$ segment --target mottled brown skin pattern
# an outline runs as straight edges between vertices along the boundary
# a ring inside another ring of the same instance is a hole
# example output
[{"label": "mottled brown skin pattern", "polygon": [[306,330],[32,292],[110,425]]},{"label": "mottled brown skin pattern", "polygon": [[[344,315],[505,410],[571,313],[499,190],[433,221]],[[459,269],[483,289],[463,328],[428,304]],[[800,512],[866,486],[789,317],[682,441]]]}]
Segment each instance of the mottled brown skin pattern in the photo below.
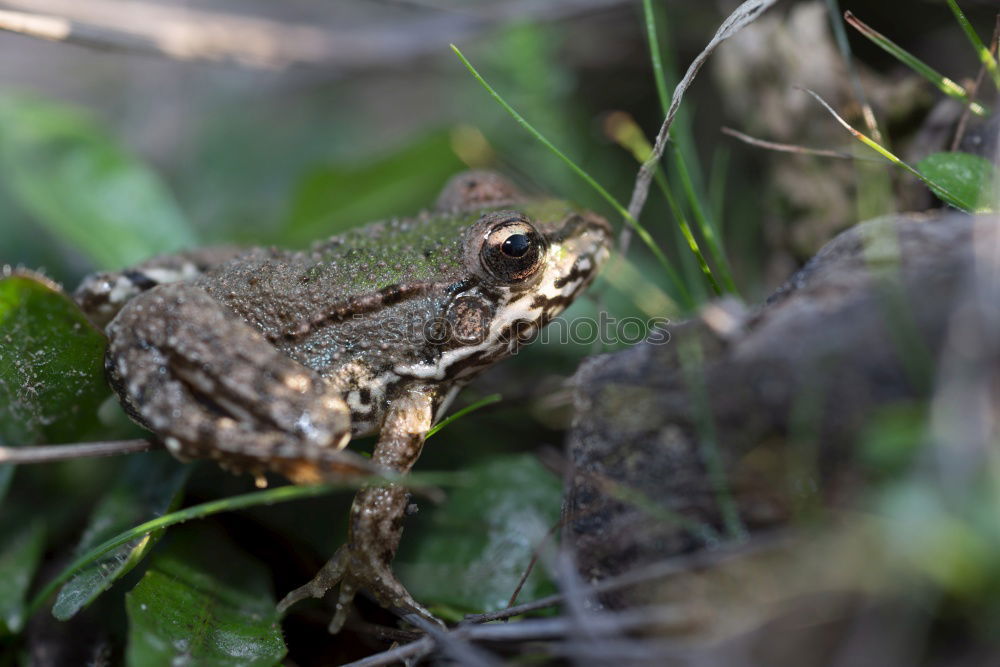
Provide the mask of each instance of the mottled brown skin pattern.
[{"label": "mottled brown skin pattern", "polygon": [[[74,295],[96,321],[108,323],[109,346],[106,361],[109,379],[131,417],[155,433],[180,459],[211,458],[230,471],[261,475],[272,470],[299,484],[333,480],[378,466],[401,474],[409,471],[419,456],[427,432],[457,390],[473,376],[515,350],[584,289],[609,251],[610,229],[604,219],[552,199],[525,199],[503,178],[490,172],[469,172],[453,178],[438,200],[438,209],[413,218],[374,223],[297,252],[273,248],[200,250],[151,260],[120,274],[100,274],[84,282]],[[399,543],[408,496],[404,487],[392,485],[361,489],[352,505],[349,539],[313,581],[288,595],[279,608],[341,586],[331,632],[342,626],[355,591],[363,588],[387,609],[432,618],[395,579],[390,565]],[[351,437],[379,433],[371,463],[341,449]]]}]

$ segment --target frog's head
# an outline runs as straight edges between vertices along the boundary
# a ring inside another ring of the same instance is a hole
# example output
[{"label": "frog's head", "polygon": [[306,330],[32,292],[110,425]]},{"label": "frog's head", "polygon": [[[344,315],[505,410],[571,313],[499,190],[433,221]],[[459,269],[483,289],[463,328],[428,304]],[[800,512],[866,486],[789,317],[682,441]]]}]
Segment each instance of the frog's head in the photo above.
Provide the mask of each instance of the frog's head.
[{"label": "frog's head", "polygon": [[561,200],[523,197],[508,181],[491,172],[470,172],[454,178],[439,199],[439,207],[476,216],[462,234],[462,262],[467,279],[452,293],[444,315],[448,337],[441,341],[441,355],[435,365],[436,377],[463,378],[510,354],[537,334],[551,319],[560,313],[589,285],[610,253],[612,231],[607,221],[595,213],[580,210]]}]

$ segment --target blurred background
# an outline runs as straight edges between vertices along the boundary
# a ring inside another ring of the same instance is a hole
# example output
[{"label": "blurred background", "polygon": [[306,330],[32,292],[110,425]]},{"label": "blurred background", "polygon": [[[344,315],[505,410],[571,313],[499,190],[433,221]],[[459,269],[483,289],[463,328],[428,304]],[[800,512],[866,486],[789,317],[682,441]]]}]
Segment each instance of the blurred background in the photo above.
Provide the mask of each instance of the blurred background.
[{"label": "blurred background", "polygon": [[[510,103],[619,198],[627,201],[635,170],[631,158],[605,135],[604,120],[611,111],[627,111],[651,137],[661,119],[638,2],[615,0],[505,0],[496,2],[393,0],[358,2],[179,0],[17,0],[0,3],[0,8],[72,19],[80,41],[98,42],[103,49],[0,34],[0,85],[7,96],[28,94],[46,102],[76,105],[130,153],[153,168],[202,243],[220,241],[304,243],[352,225],[427,207],[448,175],[465,166],[494,166],[510,173],[526,187],[553,192],[609,214],[608,206],[514,123],[470,76],[447,46],[456,43]],[[800,219],[801,208],[821,206],[803,184],[772,183],[769,170],[790,158],[741,145],[718,131],[723,124],[778,140],[847,147],[848,139],[795,85],[811,87],[849,116],[849,84],[831,38],[824,2],[782,2],[753,30],[723,46],[688,95],[683,122],[696,185],[710,196],[743,292],[762,297],[835,231],[857,220],[849,192],[826,192],[824,220]],[[955,79],[973,77],[978,63],[941,2],[857,1],[842,5]],[[2,262],[43,268],[70,287],[94,265],[6,193],[2,213]],[[905,142],[936,98],[896,61],[853,34],[850,38],[879,117]],[[656,3],[669,70],[684,68],[736,2]],[[666,206],[654,196],[643,218],[672,258],[678,257]],[[991,27],[993,2],[962,3],[983,34]],[[643,249],[635,247],[636,263],[643,265]],[[175,57],[148,54],[161,48]],[[17,132],[8,118],[5,135]]]},{"label": "blurred background", "polygon": [[[121,268],[150,254],[215,243],[298,246],[366,222],[429,208],[447,177],[465,168],[495,168],[512,176],[526,191],[554,193],[600,212],[620,228],[621,220],[601,198],[513,121],[474,79],[448,47],[455,43],[509,103],[620,200],[627,203],[638,165],[614,139],[615,122],[633,122],[651,139],[662,121],[640,4],[634,0],[284,0],[0,0],[0,22],[59,37],[55,42],[0,32],[0,263],[40,270],[71,290],[87,272]],[[780,2],[751,28],[720,47],[686,96],[674,136],[690,172],[691,186],[717,230],[740,297],[752,304],[762,301],[835,234],[863,220],[890,212],[939,206],[922,185],[879,164],[857,170],[852,162],[770,152],[722,134],[723,125],[771,141],[853,152],[850,136],[797,85],[815,90],[858,127],[862,126],[855,87],[836,44],[826,1],[802,0]],[[560,451],[571,405],[565,382],[585,356],[610,347],[548,344],[531,346],[511,362],[494,369],[463,394],[462,404],[496,391],[506,399],[450,426],[428,447],[421,468],[462,470],[504,453]],[[711,296],[656,187],[641,218],[693,297],[687,304],[649,250],[633,239],[626,263],[619,258],[566,318],[597,314],[683,319]],[[926,82],[853,33],[853,67],[895,152],[913,160],[946,147],[947,135],[934,132],[957,117]],[[840,0],[846,8],[960,83],[975,77],[979,64],[942,0]],[[342,539],[338,518],[324,524],[288,505],[221,521],[229,535],[276,571],[294,542],[310,554],[274,578],[276,591],[288,590]],[[693,2],[654,2],[668,80],[675,81],[738,1]],[[83,490],[68,491],[68,477],[33,471],[18,479],[13,500],[26,508],[46,491],[87,501],[56,510],[54,543],[72,544],[88,506],[102,492],[100,481]],[[528,465],[527,482],[548,510],[533,518],[536,538],[547,531],[559,513],[560,481],[551,470],[542,478]],[[200,467],[188,488],[192,500],[249,490],[251,482]],[[996,0],[965,0],[963,7],[983,37],[992,34]],[[322,638],[322,621],[309,617],[288,630],[291,645],[297,637]],[[404,538],[403,561],[450,548]],[[317,503],[324,516],[343,517],[346,497]],[[95,480],[108,480],[118,468],[83,463]],[[498,477],[505,484],[525,484],[518,463]],[[667,166],[669,185],[686,208],[677,172]],[[261,530],[274,545],[247,547]],[[423,516],[406,535],[420,535]]]}]

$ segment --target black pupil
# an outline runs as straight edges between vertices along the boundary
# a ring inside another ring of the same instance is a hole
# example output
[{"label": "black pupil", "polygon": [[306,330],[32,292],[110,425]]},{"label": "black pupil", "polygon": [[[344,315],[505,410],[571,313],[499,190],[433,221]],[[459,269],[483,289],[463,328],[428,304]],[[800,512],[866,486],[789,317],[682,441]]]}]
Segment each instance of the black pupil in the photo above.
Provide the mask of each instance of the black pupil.
[{"label": "black pupil", "polygon": [[531,242],[528,236],[524,234],[513,234],[504,241],[501,249],[504,254],[511,257],[519,258],[525,255],[530,250]]}]

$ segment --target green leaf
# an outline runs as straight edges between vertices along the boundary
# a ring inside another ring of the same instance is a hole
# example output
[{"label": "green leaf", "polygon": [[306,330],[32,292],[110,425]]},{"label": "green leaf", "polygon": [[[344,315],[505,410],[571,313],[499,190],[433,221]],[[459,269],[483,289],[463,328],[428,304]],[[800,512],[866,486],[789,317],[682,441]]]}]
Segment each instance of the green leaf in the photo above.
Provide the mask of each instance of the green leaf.
[{"label": "green leaf", "polygon": [[167,550],[156,553],[142,579],[126,597],[126,609],[129,620],[127,664],[135,666],[178,665],[275,665],[286,653],[274,598],[268,586],[271,577],[264,566],[230,544],[222,534],[198,527],[174,532]]},{"label": "green leaf", "polygon": [[942,152],[932,154],[919,161],[917,165],[920,172],[934,184],[930,186],[936,195],[941,196],[933,185],[938,185],[962,201],[969,202],[974,212],[982,212],[990,210],[996,206],[998,194],[995,189],[997,173],[991,162],[979,156],[961,152]]},{"label": "green leaf", "polygon": [[[150,452],[134,456],[129,462],[123,477],[103,498],[92,514],[87,528],[76,549],[77,554],[83,553],[125,529],[168,512],[178,504],[190,467],[180,463],[164,452]],[[79,572],[61,588],[52,609],[53,615],[60,620],[68,620],[109,588],[141,561],[160,538],[164,531],[159,530],[115,548]]]},{"label": "green leaf", "polygon": [[297,189],[287,227],[281,238],[288,243],[304,243],[340,232],[357,225],[388,216],[414,213],[431,205],[447,178],[466,167],[452,151],[449,132],[438,131],[427,135],[397,151],[366,165],[329,165],[316,167],[304,176]]},{"label": "green leaf", "polygon": [[[424,604],[444,605],[470,612],[494,610],[504,608],[535,553],[558,520],[561,504],[561,482],[530,454],[489,460],[467,472],[469,484],[458,488],[442,506],[435,509],[430,525],[423,533],[404,541],[406,561],[397,565],[398,574],[414,596]],[[529,600],[552,592],[553,586],[540,567],[535,567],[521,592],[520,599]]]},{"label": "green leaf", "polygon": [[73,301],[54,284],[40,276],[19,273],[0,279],[0,445],[15,446],[43,441],[56,442],[75,441],[98,425],[97,409],[110,392],[105,382],[103,368],[103,355],[106,342],[103,334],[90,324]]},{"label": "green leaf", "polygon": [[7,521],[0,531],[0,635],[18,632],[23,627],[24,617],[25,595],[39,563],[44,546],[45,524],[40,520],[30,521]]},{"label": "green leaf", "polygon": [[96,123],[81,111],[66,105],[25,96],[7,94],[0,102],[0,179],[10,190],[19,205],[61,239],[77,248],[102,269],[121,268],[158,253],[165,253],[196,244],[196,234],[181,212],[172,196],[153,171],[130,155]]}]

